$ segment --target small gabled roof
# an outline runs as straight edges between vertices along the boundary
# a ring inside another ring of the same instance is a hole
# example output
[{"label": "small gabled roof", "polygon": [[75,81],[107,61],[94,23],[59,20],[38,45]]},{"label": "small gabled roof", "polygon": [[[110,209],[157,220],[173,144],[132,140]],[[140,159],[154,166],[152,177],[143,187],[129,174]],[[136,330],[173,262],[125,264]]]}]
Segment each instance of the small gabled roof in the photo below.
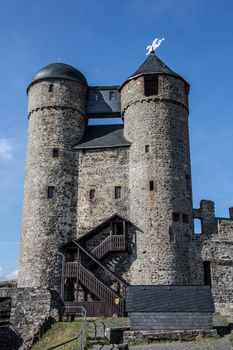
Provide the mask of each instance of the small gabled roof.
[{"label": "small gabled roof", "polygon": [[124,136],[123,129],[124,131],[124,127],[121,123],[117,125],[93,125],[87,126],[85,134],[83,138],[80,143],[74,146],[74,149],[94,149],[105,148],[124,147],[128,147],[132,144]]},{"label": "small gabled roof", "polygon": [[129,286],[127,290],[126,307],[126,312],[187,312],[210,313],[214,312],[214,305],[210,287],[209,286],[177,285],[136,285],[132,286]]},{"label": "small gabled roof", "polygon": [[128,77],[124,83],[120,86],[119,90],[121,90],[124,85],[129,81],[132,79],[136,78],[143,75],[155,75],[164,74],[177,77],[178,78],[184,80],[183,78],[172,70],[157,56],[152,52],[143,63],[132,75]]},{"label": "small gabled roof", "polygon": [[105,228],[110,225],[111,222],[117,220],[124,221],[129,223],[131,222],[127,219],[116,213],[114,214],[105,220],[101,223],[90,230],[77,239],[73,240],[70,241],[63,245],[62,245],[60,249],[62,250],[67,247],[70,246],[75,246],[74,241],[78,243],[82,243],[81,242],[91,238],[96,234],[101,231]]}]

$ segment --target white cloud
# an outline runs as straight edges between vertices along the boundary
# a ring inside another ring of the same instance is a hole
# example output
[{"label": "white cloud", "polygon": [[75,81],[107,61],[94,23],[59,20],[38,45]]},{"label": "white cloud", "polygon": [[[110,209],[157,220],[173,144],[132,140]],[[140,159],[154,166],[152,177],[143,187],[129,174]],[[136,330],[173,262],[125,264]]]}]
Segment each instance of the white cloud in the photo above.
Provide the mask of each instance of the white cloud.
[{"label": "white cloud", "polygon": [[13,271],[8,273],[0,266],[0,281],[10,280],[17,279],[18,275],[18,269],[17,269]]},{"label": "white cloud", "polygon": [[13,147],[12,142],[8,139],[4,138],[0,138],[0,159],[9,160],[13,159]]}]

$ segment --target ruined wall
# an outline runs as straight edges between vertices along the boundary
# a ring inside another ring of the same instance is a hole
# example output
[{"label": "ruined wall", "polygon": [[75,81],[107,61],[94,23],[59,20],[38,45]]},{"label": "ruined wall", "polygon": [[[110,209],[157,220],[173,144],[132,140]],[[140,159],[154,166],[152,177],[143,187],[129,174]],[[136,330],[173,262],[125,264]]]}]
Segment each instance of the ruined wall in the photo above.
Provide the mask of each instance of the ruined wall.
[{"label": "ruined wall", "polygon": [[232,215],[230,219],[224,218],[215,218],[214,202],[203,200],[199,209],[194,209],[194,217],[200,218],[202,222],[202,234],[196,236],[192,243],[190,251],[192,251],[193,255],[190,254],[190,261],[193,283],[204,284],[204,275],[203,262],[210,262],[210,267],[212,291],[214,299],[216,312],[227,315],[233,315],[233,224]]},{"label": "ruined wall", "polygon": [[[120,148],[92,149],[79,152],[78,197],[78,202],[77,206],[78,210],[77,221],[77,235],[80,236],[106,219],[115,213],[127,217],[129,210],[128,170],[129,172],[128,157],[129,148],[128,147]],[[118,199],[114,199],[114,194],[115,186],[122,186],[122,198]],[[89,199],[90,189],[95,189],[95,198]]]},{"label": "ruined wall", "polygon": [[17,349],[30,350],[36,336],[53,322],[59,319],[59,315],[61,311],[62,304],[58,295],[44,288],[0,288],[0,297],[7,297],[11,299],[11,309],[9,333],[11,336],[11,342],[12,350],[17,343]]},{"label": "ruined wall", "polygon": [[[122,89],[121,94],[122,115],[125,123],[124,132],[126,138],[133,143],[129,151],[129,185],[130,219],[137,228],[136,244],[137,248],[137,258],[131,268],[132,284],[184,284],[189,283],[190,278],[188,248],[193,232],[191,176],[189,146],[188,121],[188,107],[187,86],[184,81],[171,76],[161,75],[159,79],[159,91],[158,95],[146,97],[144,93],[144,78],[140,77],[129,81]],[[178,213],[179,222],[174,222],[173,214]],[[149,181],[154,181],[154,189],[150,190]],[[149,145],[149,152],[145,151],[145,145]],[[188,216],[188,221],[183,220],[183,215]]]},{"label": "ruined wall", "polygon": [[[39,81],[29,87],[29,124],[24,199],[23,216],[23,223],[21,243],[20,265],[18,283],[18,287],[43,287],[60,288],[61,268],[61,258],[58,254],[58,247],[76,235],[76,222],[77,184],[75,180],[77,176],[77,165],[72,146],[78,142],[83,135],[85,128],[85,87],[77,82],[55,79]],[[53,198],[48,198],[48,186],[54,186],[54,193]],[[59,152],[58,157],[53,157],[53,148],[57,148]],[[51,81],[53,85],[53,92],[48,92]]]}]

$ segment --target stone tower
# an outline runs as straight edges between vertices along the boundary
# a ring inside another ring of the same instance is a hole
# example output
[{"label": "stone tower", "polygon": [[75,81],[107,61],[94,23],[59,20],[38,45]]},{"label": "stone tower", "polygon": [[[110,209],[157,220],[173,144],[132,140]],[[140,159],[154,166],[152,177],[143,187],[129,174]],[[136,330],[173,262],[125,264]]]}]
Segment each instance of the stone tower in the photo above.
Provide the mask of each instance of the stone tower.
[{"label": "stone tower", "polygon": [[120,88],[122,116],[124,120],[124,133],[126,138],[133,143],[129,151],[129,167],[130,219],[135,225],[137,229],[136,242],[136,259],[131,267],[131,284],[184,284],[189,283],[190,270],[188,254],[190,239],[193,234],[192,197],[188,123],[188,101],[189,85],[185,80],[168,67],[152,52],[147,59],[132,76],[128,78]]},{"label": "stone tower", "polygon": [[45,67],[36,74],[28,88],[29,107],[28,111],[29,125],[24,199],[23,218],[23,225],[21,243],[20,268],[18,280],[18,287],[51,287],[59,290],[61,274],[61,257],[58,253],[58,247],[75,236],[75,222],[77,187],[77,169],[73,147],[82,137],[85,130],[86,120],[85,111],[87,82],[84,76],[76,69],[68,65],[56,62]]}]

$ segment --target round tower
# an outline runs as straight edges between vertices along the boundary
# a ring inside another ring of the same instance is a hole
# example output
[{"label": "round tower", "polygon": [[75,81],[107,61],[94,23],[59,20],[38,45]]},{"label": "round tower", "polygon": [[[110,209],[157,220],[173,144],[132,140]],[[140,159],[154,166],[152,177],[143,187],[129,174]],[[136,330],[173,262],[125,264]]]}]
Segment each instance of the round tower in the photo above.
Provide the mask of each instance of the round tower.
[{"label": "round tower", "polygon": [[121,96],[122,115],[125,123],[125,137],[132,142],[129,153],[129,180],[130,202],[130,219],[135,225],[137,231],[135,240],[136,244],[136,258],[131,267],[131,284],[184,284],[189,283],[189,242],[193,232],[191,176],[188,124],[188,99],[189,85],[185,80],[169,68],[152,52],[147,59],[132,76],[128,78],[120,88]]},{"label": "round tower", "polygon": [[28,88],[29,106],[28,110],[29,124],[25,182],[23,216],[23,223],[21,243],[20,265],[18,283],[18,287],[45,287],[54,288],[59,290],[61,274],[61,257],[58,252],[58,247],[75,236],[75,207],[77,191],[76,187],[77,165],[72,147],[81,140],[85,130],[86,120],[85,111],[87,82],[84,76],[76,69],[68,65],[56,62],[45,67],[36,74]]}]

